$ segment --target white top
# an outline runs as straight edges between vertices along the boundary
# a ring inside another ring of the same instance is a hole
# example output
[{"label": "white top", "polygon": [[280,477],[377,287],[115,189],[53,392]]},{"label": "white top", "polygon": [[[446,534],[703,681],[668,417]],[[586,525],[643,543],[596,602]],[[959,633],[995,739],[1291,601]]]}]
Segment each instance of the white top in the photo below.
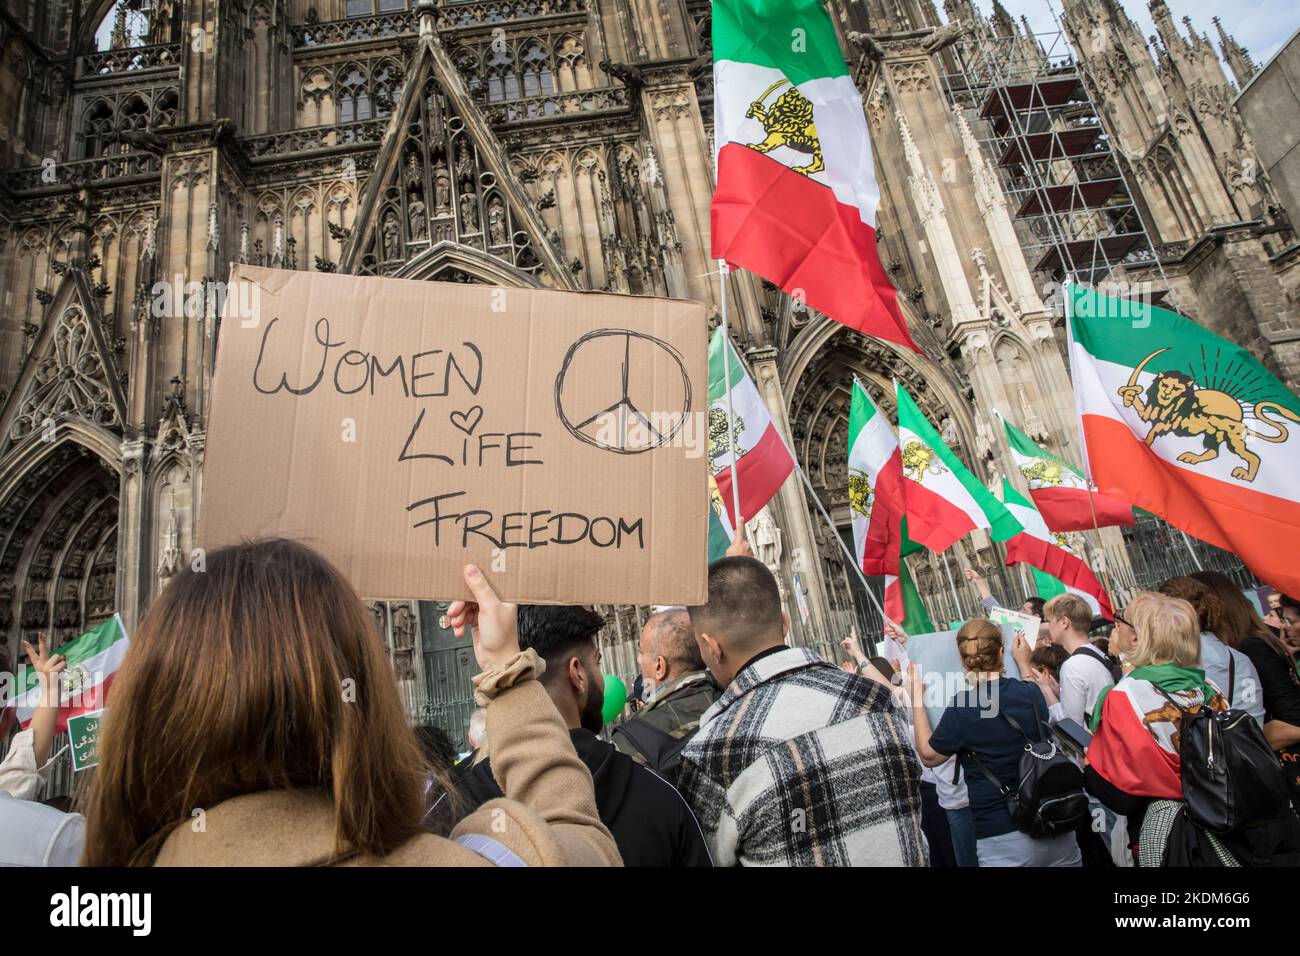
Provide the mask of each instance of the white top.
[{"label": "white top", "polygon": [[[964,776],[957,759],[957,755],[953,754],[944,763],[933,768],[939,805],[946,810],[955,810],[969,807],[969,798]],[[952,781],[956,775],[956,784]]]},{"label": "white top", "polygon": [[[1233,708],[1246,711],[1262,726],[1265,719],[1265,713],[1262,688],[1256,668],[1249,657],[1239,651],[1229,648],[1211,632],[1202,632],[1200,636],[1201,650],[1201,666],[1209,682],[1229,695],[1229,702]],[[1233,661],[1233,681],[1229,692],[1229,660]]]},{"label": "white top", "polygon": [[1102,662],[1096,649],[1086,649],[1081,653],[1072,653],[1062,665],[1059,673],[1060,701],[1059,711],[1052,707],[1052,720],[1067,718],[1074,720],[1086,728],[1101,691],[1115,682],[1108,667]]},{"label": "white top", "polygon": [[36,802],[44,782],[36,766],[32,731],[28,729],[15,735],[6,758],[0,763],[0,866],[78,866],[84,842],[85,819],[79,814],[65,813]]}]

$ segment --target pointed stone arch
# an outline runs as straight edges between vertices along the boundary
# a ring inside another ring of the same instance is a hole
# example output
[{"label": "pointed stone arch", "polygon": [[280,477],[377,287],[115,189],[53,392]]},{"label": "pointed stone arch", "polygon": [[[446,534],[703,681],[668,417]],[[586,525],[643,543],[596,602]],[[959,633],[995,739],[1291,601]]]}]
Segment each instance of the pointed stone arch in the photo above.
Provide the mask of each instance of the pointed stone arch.
[{"label": "pointed stone arch", "polygon": [[126,419],[126,400],[117,361],[104,332],[102,314],[81,269],[68,269],[46,312],[45,319],[18,376],[15,387],[0,411],[0,453],[6,452],[12,445],[77,420],[119,432]]},{"label": "pointed stone arch", "polygon": [[528,284],[557,288],[578,288],[571,271],[566,269],[532,201],[505,158],[498,141],[467,90],[462,79],[436,35],[421,37],[372,171],[358,199],[357,225],[345,244],[339,271],[356,274],[406,275],[410,265],[445,243],[474,248],[503,264],[488,270],[477,257],[472,263],[481,271],[530,276]]},{"label": "pointed stone arch", "polygon": [[94,423],[72,420],[60,426],[51,440],[35,435],[10,450],[0,462],[0,648],[4,661],[15,663],[21,640],[46,632],[56,645],[104,619],[117,607],[117,555],[116,542],[122,469],[120,438]]},{"label": "pointed stone arch", "polygon": [[400,278],[431,280],[444,279],[449,272],[486,284],[510,287],[541,286],[536,277],[474,247],[444,240],[405,264],[394,276]]}]

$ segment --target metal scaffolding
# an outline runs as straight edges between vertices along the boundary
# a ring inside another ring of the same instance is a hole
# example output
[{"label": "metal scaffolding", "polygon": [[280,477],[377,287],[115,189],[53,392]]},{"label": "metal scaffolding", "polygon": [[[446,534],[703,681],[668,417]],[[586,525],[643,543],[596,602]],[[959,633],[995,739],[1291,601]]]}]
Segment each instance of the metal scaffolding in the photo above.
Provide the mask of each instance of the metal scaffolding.
[{"label": "metal scaffolding", "polygon": [[1117,267],[1130,263],[1154,264],[1152,244],[1066,38],[1060,30],[1038,34],[1016,31],[1002,36],[984,24],[954,46],[946,60],[949,70],[942,77],[945,92],[953,106],[975,116],[970,125],[976,139],[998,168],[1014,222],[1031,269],[1048,281],[1059,282],[1068,276],[1094,286],[1113,274]]}]

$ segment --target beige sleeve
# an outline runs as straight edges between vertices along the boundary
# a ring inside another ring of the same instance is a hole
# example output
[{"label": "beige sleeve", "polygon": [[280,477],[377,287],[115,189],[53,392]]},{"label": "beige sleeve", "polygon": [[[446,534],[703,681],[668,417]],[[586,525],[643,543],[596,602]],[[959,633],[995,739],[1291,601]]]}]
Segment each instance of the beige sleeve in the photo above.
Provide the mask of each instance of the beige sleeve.
[{"label": "beige sleeve", "polygon": [[475,833],[490,837],[510,849],[530,865],[619,866],[622,862],[611,834],[598,818],[591,775],[575,752],[568,731],[543,686],[535,679],[546,666],[532,649],[521,652],[503,666],[473,677],[478,704],[487,706],[488,747],[493,773],[506,798],[487,802],[456,826],[451,839]]}]

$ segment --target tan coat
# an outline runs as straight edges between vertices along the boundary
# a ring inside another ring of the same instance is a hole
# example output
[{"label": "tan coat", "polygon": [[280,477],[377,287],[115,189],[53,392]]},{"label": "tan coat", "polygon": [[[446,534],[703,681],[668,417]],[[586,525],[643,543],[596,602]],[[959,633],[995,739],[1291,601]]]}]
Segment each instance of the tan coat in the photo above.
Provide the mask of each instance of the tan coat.
[{"label": "tan coat", "polygon": [[[545,690],[535,678],[545,666],[531,649],[518,655],[504,667],[475,677],[476,697],[486,708],[492,770],[506,797],[484,804],[456,826],[449,839],[425,833],[413,838],[385,857],[357,856],[338,861],[340,865],[457,866],[488,866],[492,863],[454,840],[474,833],[492,838],[532,866],[619,866],[622,862],[611,834],[598,818],[591,775],[574,751],[569,733]],[[333,863],[335,824],[331,798],[323,791],[268,791],[235,797],[205,811],[202,832],[195,832],[193,823],[180,824],[168,837],[156,859],[159,866],[306,866]]]}]

